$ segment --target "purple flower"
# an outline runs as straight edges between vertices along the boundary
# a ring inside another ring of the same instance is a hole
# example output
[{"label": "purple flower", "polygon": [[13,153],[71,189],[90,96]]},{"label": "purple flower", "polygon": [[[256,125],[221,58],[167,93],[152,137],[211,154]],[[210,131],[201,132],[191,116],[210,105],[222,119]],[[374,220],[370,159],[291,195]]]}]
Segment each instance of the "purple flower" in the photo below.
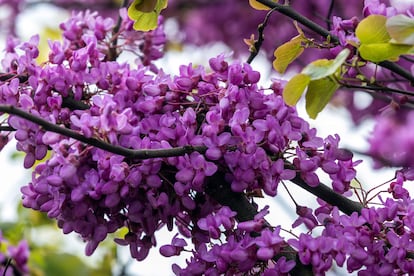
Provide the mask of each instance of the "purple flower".
[{"label": "purple flower", "polygon": [[185,246],[187,246],[187,242],[183,239],[179,238],[177,238],[178,234],[176,234],[173,238],[171,244],[172,245],[164,245],[160,247],[160,252],[163,256],[168,257],[176,255],[177,257],[183,251]]},{"label": "purple flower", "polygon": [[396,9],[392,7],[387,7],[384,3],[380,3],[380,1],[378,0],[365,0],[364,2],[363,15],[366,17],[372,14],[376,14],[383,15],[389,17],[393,16],[397,13]]},{"label": "purple flower", "polygon": [[299,217],[292,225],[293,229],[294,228],[298,226],[303,223],[304,223],[306,227],[310,230],[311,230],[317,226],[319,224],[318,223],[315,217],[312,212],[312,209],[309,208],[304,206],[297,206],[296,211],[296,212],[299,216]]}]

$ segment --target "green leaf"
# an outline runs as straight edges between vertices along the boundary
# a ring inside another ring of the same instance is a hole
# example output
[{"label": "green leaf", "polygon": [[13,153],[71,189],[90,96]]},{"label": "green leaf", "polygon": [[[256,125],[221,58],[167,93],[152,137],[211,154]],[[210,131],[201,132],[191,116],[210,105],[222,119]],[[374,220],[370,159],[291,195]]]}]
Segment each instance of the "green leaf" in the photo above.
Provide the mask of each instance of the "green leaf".
[{"label": "green leaf", "polygon": [[396,61],[398,60],[400,55],[409,53],[412,47],[411,45],[396,44],[388,43],[373,43],[371,44],[363,44],[359,47],[359,51],[362,58],[369,61],[376,62],[380,62],[385,60]]},{"label": "green leaf", "polygon": [[391,38],[387,31],[386,26],[387,17],[380,15],[370,15],[361,21],[358,25],[355,32],[356,36],[362,44],[380,43],[384,43],[388,42]]},{"label": "green leaf", "polygon": [[147,31],[152,30],[156,28],[158,24],[158,17],[161,11],[167,7],[168,0],[135,0],[128,9],[128,15],[131,19],[135,21],[134,26],[133,26],[135,30],[143,31]]},{"label": "green leaf", "polygon": [[303,40],[303,39],[300,35],[293,38],[289,41],[283,44],[277,48],[274,52],[275,60],[273,61],[273,65],[274,69],[280,73],[284,73],[288,65],[293,61],[299,56],[301,55],[304,49],[303,48],[301,44]]},{"label": "green leaf", "polygon": [[404,44],[414,45],[414,19],[402,14],[400,14],[389,18],[386,22],[386,28],[389,34],[393,40],[392,41],[393,43]]},{"label": "green leaf", "polygon": [[334,74],[346,60],[350,52],[350,50],[345,48],[340,52],[334,60],[320,59],[313,62],[307,65],[302,71],[302,73],[307,75],[312,79],[310,80],[315,80],[323,78]]},{"label": "green leaf", "polygon": [[339,88],[339,84],[331,77],[326,77],[324,78],[310,81],[306,95],[306,110],[311,119],[315,119],[317,116],[324,108],[327,105],[335,91]]},{"label": "green leaf", "polygon": [[287,104],[292,106],[295,105],[300,98],[303,93],[305,89],[308,85],[311,79],[308,75],[304,74],[298,74],[288,81],[288,82],[284,88],[283,93],[283,97],[286,103]]}]

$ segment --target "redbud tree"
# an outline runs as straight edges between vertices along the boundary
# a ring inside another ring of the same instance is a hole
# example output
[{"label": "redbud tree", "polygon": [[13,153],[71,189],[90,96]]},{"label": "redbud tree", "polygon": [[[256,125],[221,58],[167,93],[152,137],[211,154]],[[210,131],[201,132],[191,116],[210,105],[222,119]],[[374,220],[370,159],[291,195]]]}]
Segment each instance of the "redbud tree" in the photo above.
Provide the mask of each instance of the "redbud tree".
[{"label": "redbud tree", "polygon": [[[47,60],[39,63],[38,35],[24,42],[17,39],[14,19],[29,3],[22,1],[1,1],[9,10],[10,17],[0,23],[8,35],[1,64],[0,83],[1,147],[14,138],[17,150],[24,153],[24,168],[31,170],[31,181],[21,188],[23,206],[46,214],[66,234],[74,232],[85,242],[85,255],[92,255],[100,243],[122,230],[126,234],[113,240],[117,245],[129,247],[131,258],[143,263],[151,250],[158,250],[163,257],[184,256],[186,265],[173,265],[171,269],[177,275],[323,275],[335,266],[360,275],[393,275],[414,274],[414,204],[407,187],[414,178],[414,131],[413,94],[414,4],[409,1],[350,0],[346,1],[273,1],[269,0],[223,1],[137,0],[123,3],[101,0],[76,1],[52,0],[53,5],[73,10],[71,17],[59,25],[63,38],[57,41],[49,40]],[[350,149],[342,148],[338,133],[322,138],[307,120],[298,115],[296,103],[305,100],[305,109],[311,119],[316,119],[329,102],[346,107],[356,125],[368,119],[375,120],[375,126],[368,138],[369,147],[363,154],[374,161],[375,169],[393,168],[396,176],[369,190],[356,179],[359,161]],[[224,52],[208,58],[208,65],[187,64],[177,65],[180,73],[171,74],[156,63],[176,44],[204,45],[216,41],[222,41],[234,51],[234,57]],[[296,215],[292,225],[270,223],[267,219],[281,211],[257,205],[258,198],[265,196],[278,200],[278,190],[296,186],[317,198],[317,207],[304,206],[290,194]],[[22,275],[30,273],[28,245],[23,240],[19,245],[2,247],[0,257],[2,275]],[[254,62],[257,55],[266,56],[277,77],[266,79],[258,72]],[[156,249],[159,230],[166,228],[174,234],[171,242]],[[372,98],[368,106],[361,108],[355,103],[355,91],[363,91]],[[166,22],[175,22],[180,34],[172,43],[164,29]],[[0,235],[0,245],[8,244]]]}]

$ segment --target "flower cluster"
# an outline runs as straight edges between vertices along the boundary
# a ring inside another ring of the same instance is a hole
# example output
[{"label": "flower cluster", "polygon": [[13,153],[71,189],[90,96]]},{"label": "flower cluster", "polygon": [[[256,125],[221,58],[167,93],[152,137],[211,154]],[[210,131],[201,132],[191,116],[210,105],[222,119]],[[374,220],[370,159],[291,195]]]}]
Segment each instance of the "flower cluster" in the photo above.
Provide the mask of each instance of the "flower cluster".
[{"label": "flower cluster", "polygon": [[368,151],[376,160],[377,168],[385,165],[409,167],[413,166],[414,160],[411,154],[413,147],[412,142],[413,138],[412,131],[411,131],[414,117],[414,113],[411,112],[404,117],[396,116],[382,116],[378,117],[376,125],[369,139],[370,147]]},{"label": "flower cluster", "polygon": [[384,3],[382,3],[378,0],[365,0],[364,3],[363,14],[365,17],[370,15],[373,14],[378,14],[386,16],[392,16],[398,13],[396,7],[390,6],[388,6]]},{"label": "flower cluster", "polygon": [[273,230],[267,229],[262,231],[260,236],[256,237],[252,237],[249,232],[236,231],[228,235],[226,242],[221,244],[214,244],[209,250],[205,244],[201,244],[193,253],[194,255],[191,259],[187,261],[187,267],[183,269],[176,265],[173,266],[173,271],[178,275],[197,275],[201,274],[212,275],[236,275],[244,273],[251,275],[251,274],[280,275],[286,275],[295,266],[295,262],[291,260],[287,262],[286,257],[280,258],[270,266],[268,268],[267,263],[277,254],[281,252],[286,245],[284,239],[279,235],[280,227]]},{"label": "flower cluster", "polygon": [[[191,65],[181,66],[178,76],[170,76],[148,64],[140,64],[135,68],[128,64],[114,61],[118,54],[118,48],[142,52],[147,59],[160,58],[159,46],[165,42],[161,28],[148,34],[125,35],[131,32],[131,21],[124,20],[118,33],[113,33],[114,22],[91,13],[76,13],[66,22],[61,24],[64,38],[63,42],[50,42],[49,62],[39,67],[34,61],[38,53],[35,36],[30,42],[19,44],[13,40],[9,41],[9,51],[2,63],[4,72],[12,76],[1,83],[0,96],[2,103],[15,105],[32,115],[77,132],[88,138],[97,139],[125,149],[167,151],[176,147],[205,147],[202,152],[195,151],[179,156],[168,156],[142,160],[108,152],[43,129],[38,125],[16,116],[9,116],[8,123],[15,131],[18,149],[26,153],[24,165],[28,169],[51,152],[44,162],[35,166],[31,182],[22,188],[24,206],[47,213],[49,217],[54,218],[64,233],[76,232],[87,242],[85,254],[90,255],[107,235],[123,227],[128,227],[128,234],[115,242],[130,246],[131,256],[142,261],[156,243],[156,233],[164,224],[171,230],[175,222],[182,236],[192,237],[196,247],[201,249],[211,240],[219,239],[222,233],[234,231],[234,212],[222,208],[205,191],[205,180],[217,172],[222,173],[234,192],[262,190],[269,195],[276,196],[279,181],[293,179],[298,174],[313,187],[320,183],[316,171],[321,169],[332,178],[334,189],[342,193],[347,190],[355,172],[351,154],[338,147],[339,136],[320,138],[307,122],[297,115],[296,110],[283,102],[280,85],[274,84],[269,90],[258,87],[260,76],[250,65],[238,62],[228,63],[223,55],[210,59],[210,71]],[[209,266],[231,267],[233,261],[247,265],[245,269],[253,269],[276,254],[284,243],[277,229],[273,231],[265,230],[260,238],[250,239],[247,234],[238,234],[225,245],[215,248],[249,248],[252,254],[235,260],[210,259]],[[177,237],[170,246],[163,249],[165,255],[177,255],[184,249],[184,243]],[[292,263],[281,258],[273,269],[287,272]],[[113,45],[115,35],[120,43]],[[24,52],[13,51],[17,47]]]},{"label": "flower cluster", "polygon": [[28,243],[24,240],[20,241],[16,246],[9,244],[9,241],[4,238],[0,230],[0,271],[1,275],[9,276],[14,275],[28,275],[29,272],[27,264],[29,256],[29,252]]},{"label": "flower cluster", "polygon": [[410,274],[414,272],[414,263],[412,259],[414,248],[412,216],[412,200],[407,193],[399,199],[387,199],[380,208],[363,208],[360,214],[356,212],[349,216],[345,215],[340,215],[337,208],[324,204],[314,212],[320,224],[324,229],[320,235],[316,236],[309,234],[302,233],[298,239],[292,239],[288,241],[291,246],[298,250],[298,255],[301,263],[312,265],[314,273],[323,274],[329,270],[334,262],[341,267],[346,265],[348,272],[358,271],[362,275],[395,275]]},{"label": "flower cluster", "polygon": [[[217,226],[222,225],[224,229],[220,233],[225,234],[226,238],[226,242],[214,243],[209,249],[207,243],[203,243],[196,245],[197,249],[192,251],[193,257],[187,261],[187,268],[181,268],[177,265],[173,265],[173,271],[178,275],[197,275],[201,273],[208,275],[221,275],[225,272],[228,276],[243,273],[274,275],[286,275],[295,266],[295,262],[291,260],[287,261],[285,256],[273,261],[275,255],[284,251],[287,244],[280,235],[281,227],[276,227],[275,229],[265,228],[264,216],[268,214],[267,208],[264,209],[255,216],[254,220],[242,222],[236,226],[233,218],[236,214],[230,211],[226,206],[217,211],[214,215],[209,215],[199,221],[201,228],[207,228],[207,224],[216,234],[219,229]],[[165,252],[167,248],[173,248],[183,250],[184,242],[174,237],[171,246],[167,245],[161,248],[160,252]],[[220,236],[213,237],[210,235],[214,240],[220,240]],[[267,262],[272,262],[271,266],[267,266]],[[180,244],[180,247],[174,246],[172,244]],[[260,235],[256,234],[260,231]]]}]

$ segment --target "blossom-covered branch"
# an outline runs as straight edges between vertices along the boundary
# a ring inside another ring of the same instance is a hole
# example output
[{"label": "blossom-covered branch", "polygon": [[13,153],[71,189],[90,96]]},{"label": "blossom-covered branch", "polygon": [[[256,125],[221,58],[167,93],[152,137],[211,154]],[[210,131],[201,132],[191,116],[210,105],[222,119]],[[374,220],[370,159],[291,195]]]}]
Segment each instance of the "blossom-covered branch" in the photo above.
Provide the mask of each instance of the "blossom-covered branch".
[{"label": "blossom-covered branch", "polygon": [[[204,153],[208,150],[206,146],[193,146],[189,145],[181,147],[162,149],[149,149],[135,150],[117,146],[95,138],[88,138],[78,132],[66,128],[49,122],[43,119],[10,105],[0,105],[0,112],[18,116],[36,124],[46,131],[50,131],[56,133],[75,139],[88,145],[96,147],[112,153],[126,157],[133,160],[139,159],[164,158],[176,156],[180,156],[194,152]],[[362,206],[335,192],[331,189],[321,183],[315,187],[310,187],[306,182],[301,179],[300,175],[296,175],[291,181],[311,193],[334,206],[338,206],[340,210],[347,214],[350,214],[355,211],[358,212],[361,210]],[[245,221],[251,219],[253,215],[257,212],[253,207],[246,207],[247,205],[243,204],[243,200],[238,199],[234,200],[230,197],[224,197],[228,200],[220,200],[219,196],[225,196],[227,193],[215,193],[215,198],[220,202],[228,206],[237,213],[240,221]],[[13,130],[9,127],[1,129],[5,131]],[[288,164],[288,167],[293,168],[292,164]],[[222,175],[221,182],[224,178]]]},{"label": "blossom-covered branch", "polygon": [[[66,136],[87,144],[88,145],[96,147],[112,153],[121,155],[133,159],[145,159],[165,157],[180,156],[196,151],[201,153],[205,152],[207,148],[204,146],[191,146],[191,145],[180,147],[165,149],[150,149],[134,150],[114,145],[95,138],[89,138],[80,133],[49,122],[37,116],[31,114],[13,106],[9,105],[0,105],[0,112],[16,115],[40,126],[42,129]],[[11,130],[10,127],[2,130]]]}]

